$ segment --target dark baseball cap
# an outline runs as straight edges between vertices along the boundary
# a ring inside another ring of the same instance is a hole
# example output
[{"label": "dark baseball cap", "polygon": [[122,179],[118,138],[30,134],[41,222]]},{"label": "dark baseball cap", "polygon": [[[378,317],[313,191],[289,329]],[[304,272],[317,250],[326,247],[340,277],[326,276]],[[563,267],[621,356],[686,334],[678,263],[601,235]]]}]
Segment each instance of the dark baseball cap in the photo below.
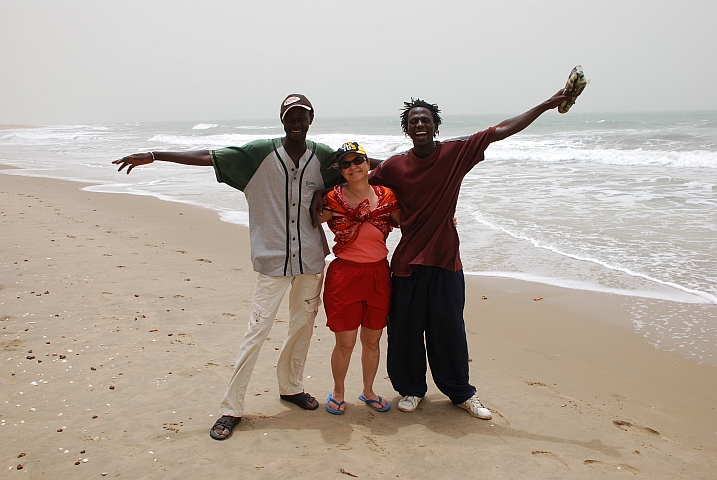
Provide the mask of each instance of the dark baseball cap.
[{"label": "dark baseball cap", "polygon": [[281,104],[280,117],[283,122],[283,120],[285,115],[288,110],[294,107],[301,107],[313,113],[313,107],[310,101],[304,95],[300,94],[289,94]]},{"label": "dark baseball cap", "polygon": [[366,157],[367,155],[365,149],[360,145],[356,142],[347,142],[342,144],[340,148],[336,151],[337,162],[340,162],[343,157],[350,153],[356,153],[362,156]]}]

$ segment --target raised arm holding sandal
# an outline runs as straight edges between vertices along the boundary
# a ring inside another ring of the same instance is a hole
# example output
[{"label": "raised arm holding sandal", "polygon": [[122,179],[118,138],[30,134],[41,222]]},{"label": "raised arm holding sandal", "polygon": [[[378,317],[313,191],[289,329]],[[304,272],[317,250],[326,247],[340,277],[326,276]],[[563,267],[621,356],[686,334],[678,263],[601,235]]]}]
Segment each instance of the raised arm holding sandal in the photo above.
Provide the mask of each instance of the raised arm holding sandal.
[{"label": "raised arm holding sandal", "polygon": [[505,120],[497,125],[490,140],[491,142],[500,141],[523,130],[545,112],[555,108],[563,102],[572,98],[563,94],[564,89],[560,89],[555,95],[528,111],[515,117]]}]

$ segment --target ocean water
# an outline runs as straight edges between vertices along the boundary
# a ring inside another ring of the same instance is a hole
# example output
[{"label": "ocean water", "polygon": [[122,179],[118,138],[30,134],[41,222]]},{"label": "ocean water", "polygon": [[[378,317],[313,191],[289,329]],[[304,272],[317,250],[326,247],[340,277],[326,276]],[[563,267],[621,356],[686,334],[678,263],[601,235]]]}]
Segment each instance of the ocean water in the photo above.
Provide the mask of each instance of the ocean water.
[{"label": "ocean water", "polygon": [[[717,362],[717,112],[582,114],[573,110],[565,116],[549,111],[522,133],[488,147],[485,160],[465,178],[456,213],[466,274],[517,278],[577,289],[606,292],[621,296],[632,313],[633,328],[654,345],[712,364]],[[0,163],[21,168],[1,172],[6,175],[24,175],[60,178],[86,183],[89,191],[150,195],[172,201],[189,203],[215,210],[225,221],[247,225],[247,207],[241,193],[216,182],[212,169],[162,163],[136,168],[130,176],[117,172],[111,161],[133,152],[216,148],[284,134],[277,119],[244,121],[6,127],[0,130]],[[410,141],[402,134],[398,118],[322,118],[318,117],[308,138],[335,147],[350,139],[363,144],[372,157],[382,159],[410,148]],[[502,116],[445,116],[439,139],[471,134],[502,121]],[[389,246],[397,244],[401,232],[391,233]]]}]

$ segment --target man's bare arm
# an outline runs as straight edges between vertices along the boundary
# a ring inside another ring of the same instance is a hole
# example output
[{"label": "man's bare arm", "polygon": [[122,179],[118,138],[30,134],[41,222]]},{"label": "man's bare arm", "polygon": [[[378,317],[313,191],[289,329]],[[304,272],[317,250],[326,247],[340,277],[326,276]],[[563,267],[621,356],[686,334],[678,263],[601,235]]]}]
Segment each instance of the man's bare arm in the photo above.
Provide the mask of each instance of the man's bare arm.
[{"label": "man's bare arm", "polygon": [[521,115],[505,120],[496,126],[490,141],[493,142],[502,140],[523,130],[545,112],[555,108],[563,101],[570,98],[563,94],[563,88],[553,96],[539,105]]},{"label": "man's bare arm", "polygon": [[212,166],[211,156],[209,150],[199,150],[201,151],[178,152],[150,152],[133,154],[111,162],[116,165],[120,165],[118,171],[122,171],[125,167],[129,167],[126,173],[129,174],[133,168],[142,165],[153,163],[155,161],[165,161],[179,164],[201,166]]},{"label": "man's bare arm", "polygon": [[373,158],[369,158],[369,163],[370,165],[369,170],[373,170],[374,169],[382,163],[385,161],[383,160],[375,159]]},{"label": "man's bare arm", "polygon": [[310,207],[310,211],[312,223],[312,226],[314,229],[318,227],[322,221],[326,221],[321,219],[324,213],[323,206],[324,195],[334,188],[326,188],[314,191]]}]

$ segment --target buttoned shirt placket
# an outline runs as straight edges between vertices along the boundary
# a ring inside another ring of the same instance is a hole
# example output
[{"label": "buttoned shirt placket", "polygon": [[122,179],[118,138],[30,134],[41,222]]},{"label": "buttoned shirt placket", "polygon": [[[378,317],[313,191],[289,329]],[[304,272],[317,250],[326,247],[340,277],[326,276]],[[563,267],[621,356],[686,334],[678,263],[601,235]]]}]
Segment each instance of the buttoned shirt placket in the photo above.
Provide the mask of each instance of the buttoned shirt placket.
[{"label": "buttoned shirt placket", "polygon": [[[301,217],[302,184],[302,173],[305,169],[308,162],[313,157],[313,152],[308,148],[300,159],[298,169],[289,158],[289,163],[285,164],[287,169],[288,179],[287,185],[288,189],[287,194],[288,225],[287,232],[289,236],[287,240],[288,248],[288,258],[286,275],[296,275],[303,274],[302,253],[301,222],[305,222],[310,219]],[[283,153],[288,156],[285,151]]]}]

